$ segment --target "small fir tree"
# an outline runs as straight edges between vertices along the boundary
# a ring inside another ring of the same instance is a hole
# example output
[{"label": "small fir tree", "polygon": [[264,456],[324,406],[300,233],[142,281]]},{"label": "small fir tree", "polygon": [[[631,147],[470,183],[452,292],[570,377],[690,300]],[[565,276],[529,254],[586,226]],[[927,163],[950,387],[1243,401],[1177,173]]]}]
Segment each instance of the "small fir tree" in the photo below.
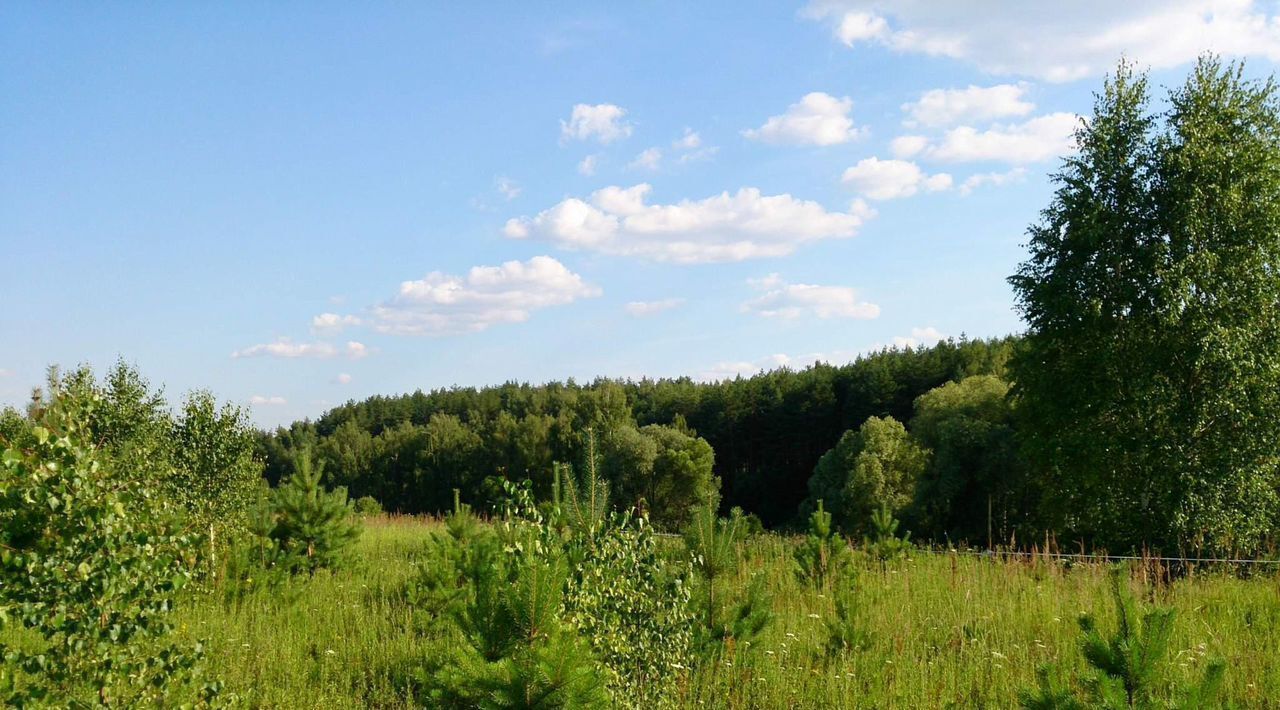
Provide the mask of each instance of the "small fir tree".
[{"label": "small fir tree", "polygon": [[323,465],[313,465],[310,447],[300,450],[295,460],[295,472],[276,490],[274,498],[275,521],[270,535],[289,558],[290,566],[313,574],[317,569],[335,566],[341,562],[346,551],[359,535],[359,525],[352,520],[352,512],[345,489],[340,487],[331,491],[325,489],[321,484]]}]

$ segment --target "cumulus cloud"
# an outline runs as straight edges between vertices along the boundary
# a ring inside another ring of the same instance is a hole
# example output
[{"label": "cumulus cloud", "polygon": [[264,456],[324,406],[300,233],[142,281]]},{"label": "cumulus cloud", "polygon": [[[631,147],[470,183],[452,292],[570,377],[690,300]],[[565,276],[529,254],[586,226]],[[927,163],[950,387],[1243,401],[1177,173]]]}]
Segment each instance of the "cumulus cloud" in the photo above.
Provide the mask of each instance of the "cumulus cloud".
[{"label": "cumulus cloud", "polygon": [[662,157],[662,151],[656,147],[651,147],[641,152],[627,167],[635,169],[644,169],[654,171],[658,170],[660,166]]},{"label": "cumulus cloud", "polygon": [[595,140],[603,145],[632,134],[633,127],[623,119],[627,112],[617,105],[609,104],[590,105],[586,104],[577,104],[573,107],[569,121],[561,121],[561,140]]},{"label": "cumulus cloud", "polygon": [[907,117],[903,123],[909,126],[941,127],[963,122],[986,121],[1003,118],[1026,116],[1034,110],[1034,104],[1022,99],[1028,88],[1026,84],[1002,84],[988,87],[982,87],[971,85],[963,89],[936,89],[923,93],[917,101],[903,104],[901,108]]},{"label": "cumulus cloud", "polygon": [[312,331],[317,334],[326,335],[334,335],[340,333],[346,328],[361,325],[361,319],[353,315],[341,315],[334,313],[323,313],[312,318]]},{"label": "cumulus cloud", "polygon": [[904,135],[893,138],[890,143],[890,151],[897,158],[910,158],[916,156],[927,148],[929,144],[929,140],[927,137],[918,135]]},{"label": "cumulus cloud", "polygon": [[911,196],[922,190],[932,192],[950,189],[953,181],[951,175],[944,173],[929,175],[913,162],[901,160],[882,160],[872,157],[860,161],[845,171],[841,180],[866,197],[873,200],[886,200]]},{"label": "cumulus cloud", "polygon": [[351,375],[347,373],[340,373],[334,377],[334,382],[337,384],[345,385],[350,383],[353,379]]},{"label": "cumulus cloud", "polygon": [[250,397],[249,404],[256,406],[279,406],[287,404],[287,400],[283,397],[279,396],[265,396],[256,394]]},{"label": "cumulus cloud", "polygon": [[1023,181],[1028,171],[1024,168],[1015,168],[1005,172],[996,172],[975,174],[965,179],[959,188],[960,195],[968,195],[976,189],[985,186],[991,186],[998,187]]},{"label": "cumulus cloud", "polygon": [[1238,56],[1254,55],[1280,61],[1280,19],[1274,5],[1256,0],[1130,0],[1121,4],[1108,0],[1083,0],[1067,3],[1046,3],[1017,0],[955,0],[943,4],[929,0],[815,0],[802,11],[805,16],[827,22],[838,40],[850,46],[871,42],[897,51],[964,60],[994,74],[1031,76],[1058,83],[1099,75],[1113,68],[1118,57],[1124,55],[1155,68],[1171,67],[1192,60],[1204,50]]},{"label": "cumulus cloud", "polygon": [[499,176],[495,181],[495,186],[498,192],[508,201],[512,200],[519,196],[522,191],[522,187],[506,176]]},{"label": "cumulus cloud", "polygon": [[938,141],[932,142],[923,150],[922,155],[930,159],[949,162],[993,161],[1020,164],[1044,161],[1068,154],[1075,151],[1074,133],[1081,119],[1075,114],[1062,112],[1040,116],[1018,124],[996,125],[984,130],[963,126],[948,130]]},{"label": "cumulus cloud", "polygon": [[690,128],[686,127],[682,137],[672,142],[672,147],[678,150],[689,151],[697,149],[701,144],[701,138],[698,132],[694,131]]},{"label": "cumulus cloud", "polygon": [[682,298],[668,298],[654,301],[633,301],[626,304],[625,309],[627,313],[635,317],[645,317],[676,308],[682,305],[686,300]]},{"label": "cumulus cloud", "polygon": [[912,328],[909,336],[895,336],[892,340],[892,345],[899,348],[912,348],[932,346],[947,337],[934,327],[930,326],[922,328],[918,327]]},{"label": "cumulus cloud", "polygon": [[822,92],[813,92],[806,95],[798,102],[790,105],[784,114],[770,117],[760,128],[741,131],[749,139],[776,144],[809,145],[825,146],[844,143],[856,139],[861,133],[850,116],[853,104],[849,97],[838,98]]},{"label": "cumulus cloud", "polygon": [[395,335],[442,335],[482,331],[496,324],[525,322],[537,310],[600,295],[600,288],[588,284],[558,261],[548,256],[538,256],[526,261],[508,261],[499,266],[474,266],[464,277],[434,271],[422,279],[403,282],[394,298],[372,307],[372,326],[378,332]]},{"label": "cumulus cloud", "polygon": [[578,164],[577,169],[580,174],[586,176],[591,176],[595,174],[597,167],[599,158],[599,154],[594,154],[584,157]]},{"label": "cumulus cloud", "polygon": [[861,201],[855,201],[848,213],[829,211],[816,202],[799,200],[788,194],[766,196],[759,189],[748,187],[698,200],[685,200],[672,204],[647,204],[652,187],[643,183],[627,188],[612,186],[595,191],[587,200],[571,197],[536,215],[508,220],[503,232],[510,238],[540,237],[565,248],[636,257],[683,264],[735,261],[788,255],[804,244],[827,239],[852,237],[874,212]]},{"label": "cumulus cloud", "polygon": [[859,300],[856,289],[848,287],[785,283],[776,273],[764,278],[749,280],[750,285],[763,294],[741,305],[741,311],[769,318],[795,319],[804,316],[812,316],[822,319],[838,318],[871,319],[879,316],[880,310],[878,305]]},{"label": "cumulus cloud", "polygon": [[286,337],[282,337],[271,343],[253,345],[233,352],[231,358],[259,357],[263,356],[296,359],[301,358],[328,359],[343,357],[354,360],[363,358],[369,354],[369,350],[363,343],[348,340],[342,347],[326,342],[296,342]]}]

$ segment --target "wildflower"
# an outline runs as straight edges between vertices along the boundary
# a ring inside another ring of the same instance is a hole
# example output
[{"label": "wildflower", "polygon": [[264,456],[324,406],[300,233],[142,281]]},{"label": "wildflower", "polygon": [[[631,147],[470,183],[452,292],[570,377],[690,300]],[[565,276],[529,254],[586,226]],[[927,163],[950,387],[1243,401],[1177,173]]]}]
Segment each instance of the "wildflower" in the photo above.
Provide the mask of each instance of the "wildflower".
[{"label": "wildflower", "polygon": [[808,618],[815,619],[819,619],[820,617],[821,616],[815,613],[810,613],[809,615],[808,613]]}]

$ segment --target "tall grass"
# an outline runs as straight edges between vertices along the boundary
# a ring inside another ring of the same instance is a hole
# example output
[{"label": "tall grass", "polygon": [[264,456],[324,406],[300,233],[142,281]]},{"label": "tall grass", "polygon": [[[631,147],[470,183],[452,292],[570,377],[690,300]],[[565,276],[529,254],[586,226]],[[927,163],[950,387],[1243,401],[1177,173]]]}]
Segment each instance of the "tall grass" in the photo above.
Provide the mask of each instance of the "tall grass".
[{"label": "tall grass", "polygon": [[[822,592],[797,580],[792,553],[795,542],[777,535],[763,535],[744,543],[737,583],[743,585],[759,574],[770,594],[777,618],[753,644],[727,647],[719,658],[696,666],[683,681],[683,704],[693,707],[763,708],[1014,707],[1019,690],[1035,686],[1037,667],[1052,662],[1065,674],[1083,679],[1089,674],[1080,653],[1077,617],[1088,610],[1104,625],[1114,623],[1106,564],[1062,564],[1042,559],[1015,561],[943,553],[919,555],[887,565],[857,565],[857,573],[838,584],[853,585],[859,623],[868,642],[858,650],[828,655],[826,620],[834,614],[834,591]],[[456,640],[452,630],[415,614],[402,595],[433,521],[384,517],[367,520],[353,567],[292,581],[285,589],[253,595],[232,606],[216,595],[195,597],[179,615],[182,633],[209,640],[209,661],[230,692],[252,707],[414,707],[415,673]],[[1247,707],[1280,707],[1280,581],[1274,575],[1242,579],[1223,573],[1199,573],[1168,583],[1130,582],[1139,598],[1177,609],[1170,668],[1171,681],[1193,680],[1213,656],[1227,662],[1225,698]]]}]

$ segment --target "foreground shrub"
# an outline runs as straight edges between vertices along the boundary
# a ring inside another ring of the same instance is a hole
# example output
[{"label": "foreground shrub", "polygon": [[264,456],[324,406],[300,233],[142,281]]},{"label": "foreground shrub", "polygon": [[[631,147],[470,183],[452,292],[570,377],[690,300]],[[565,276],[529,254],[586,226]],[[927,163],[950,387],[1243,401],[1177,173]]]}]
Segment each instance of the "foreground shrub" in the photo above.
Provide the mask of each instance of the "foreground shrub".
[{"label": "foreground shrub", "polygon": [[[1155,608],[1140,614],[1138,604],[1126,590],[1120,572],[1112,571],[1112,592],[1117,614],[1117,627],[1111,635],[1103,635],[1092,615],[1084,614],[1079,621],[1083,634],[1082,653],[1096,675],[1087,683],[1089,707],[1118,708],[1200,708],[1213,706],[1223,683],[1225,665],[1221,660],[1210,661],[1200,681],[1179,689],[1166,678],[1165,667],[1175,615],[1173,608]],[[1061,710],[1084,707],[1066,684],[1055,678],[1050,667],[1040,670],[1038,691],[1022,693],[1023,706],[1032,710]]]},{"label": "foreground shrub", "polygon": [[24,628],[17,643],[0,643],[0,701],[9,706],[170,705],[213,702],[220,684],[200,682],[201,646],[182,646],[172,641],[170,617],[178,590],[191,579],[195,560],[186,556],[201,545],[196,537],[181,534],[171,510],[140,480],[116,475],[97,461],[88,424],[97,397],[57,392],[19,442],[6,442],[0,469],[0,631],[12,625]]}]

